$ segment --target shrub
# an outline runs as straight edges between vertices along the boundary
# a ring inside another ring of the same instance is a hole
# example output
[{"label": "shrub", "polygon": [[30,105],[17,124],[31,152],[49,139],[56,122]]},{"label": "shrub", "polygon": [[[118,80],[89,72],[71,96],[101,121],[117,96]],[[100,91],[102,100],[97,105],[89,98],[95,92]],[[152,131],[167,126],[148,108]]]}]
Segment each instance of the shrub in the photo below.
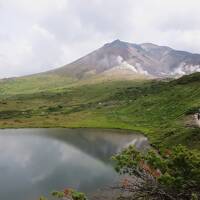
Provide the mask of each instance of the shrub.
[{"label": "shrub", "polygon": [[116,163],[116,170],[121,174],[128,174],[129,178],[123,181],[122,185],[116,187],[129,194],[129,199],[149,199],[178,200],[183,200],[200,199],[200,156],[199,152],[192,151],[183,146],[180,145],[169,150],[162,151],[160,156],[156,151],[150,150],[147,154],[143,154],[135,150],[133,146],[131,146],[120,153],[113,157]]},{"label": "shrub", "polygon": [[59,111],[64,107],[62,105],[58,105],[54,107],[52,106],[51,106],[47,108],[47,112],[55,112]]},{"label": "shrub", "polygon": [[197,113],[199,110],[200,106],[196,107],[193,107],[189,109],[185,112],[185,115],[191,115]]},{"label": "shrub", "polygon": [[[53,191],[51,194],[54,198],[59,199],[74,200],[87,200],[87,198],[84,193],[79,192],[72,189],[67,189],[69,188],[65,189],[64,191]],[[39,200],[48,200],[44,197],[40,197]]]}]

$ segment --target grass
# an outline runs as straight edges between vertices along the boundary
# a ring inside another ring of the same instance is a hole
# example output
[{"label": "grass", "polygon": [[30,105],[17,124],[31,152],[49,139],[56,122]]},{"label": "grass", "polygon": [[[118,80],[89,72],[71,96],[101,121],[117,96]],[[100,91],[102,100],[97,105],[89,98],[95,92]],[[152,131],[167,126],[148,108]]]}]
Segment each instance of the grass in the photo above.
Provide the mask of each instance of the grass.
[{"label": "grass", "polygon": [[17,78],[4,79],[0,80],[0,90],[1,96],[10,96],[20,94],[27,94],[34,93],[51,90],[60,87],[66,87],[74,82],[75,80],[70,77],[47,74],[37,74],[39,75],[28,76]]},{"label": "grass", "polygon": [[187,114],[194,113],[200,106],[200,72],[171,82],[153,81],[133,81],[129,80],[119,81],[111,81],[89,84],[71,84],[70,79],[62,79],[58,81],[57,85],[53,83],[58,77],[54,78],[52,82],[47,83],[44,81],[40,84],[36,81],[27,85],[27,81],[31,82],[30,80],[15,82],[14,80],[0,84],[1,97],[0,98],[0,128],[45,127],[81,127],[116,128],[133,130],[142,132],[149,137],[152,144],[157,147],[168,146],[174,145],[180,143],[200,150],[200,129],[195,127],[185,125],[185,119]]}]

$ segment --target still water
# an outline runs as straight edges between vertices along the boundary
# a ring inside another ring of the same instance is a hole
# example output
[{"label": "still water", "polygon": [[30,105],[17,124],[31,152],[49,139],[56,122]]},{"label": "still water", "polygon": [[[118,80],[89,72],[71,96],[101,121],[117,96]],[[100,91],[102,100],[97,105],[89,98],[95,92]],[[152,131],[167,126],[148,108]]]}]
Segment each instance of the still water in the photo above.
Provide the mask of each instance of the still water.
[{"label": "still water", "polygon": [[133,144],[140,149],[145,149],[148,145],[147,139],[143,135],[116,130],[79,129],[9,129],[7,130],[0,130],[0,200],[37,200],[40,195],[48,196],[49,192],[57,189],[72,188],[89,193],[99,188],[105,187],[113,182],[117,175],[113,169],[110,157],[128,145]]}]

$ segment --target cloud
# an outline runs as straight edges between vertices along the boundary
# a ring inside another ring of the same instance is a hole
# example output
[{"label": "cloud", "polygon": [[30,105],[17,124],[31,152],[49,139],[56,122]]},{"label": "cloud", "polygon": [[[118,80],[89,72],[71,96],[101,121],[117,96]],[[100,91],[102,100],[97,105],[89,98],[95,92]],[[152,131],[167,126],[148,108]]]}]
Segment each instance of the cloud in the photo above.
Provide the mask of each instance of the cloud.
[{"label": "cloud", "polygon": [[151,42],[163,45],[167,45],[177,49],[200,53],[200,19],[199,10],[200,4],[199,0],[122,0],[58,0],[43,0],[39,1],[29,0],[0,0],[0,77],[16,76],[40,72],[64,65],[98,48],[105,43],[118,38],[127,41],[134,43]]}]

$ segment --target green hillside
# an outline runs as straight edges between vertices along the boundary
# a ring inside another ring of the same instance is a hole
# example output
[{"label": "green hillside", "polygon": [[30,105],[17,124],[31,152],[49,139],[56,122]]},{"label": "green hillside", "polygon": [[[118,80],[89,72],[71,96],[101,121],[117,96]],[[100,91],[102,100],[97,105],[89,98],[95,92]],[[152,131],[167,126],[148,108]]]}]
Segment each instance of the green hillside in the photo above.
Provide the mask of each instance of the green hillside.
[{"label": "green hillside", "polygon": [[19,94],[27,94],[39,92],[46,90],[45,91],[53,89],[60,87],[66,87],[70,84],[71,84],[75,81],[73,78],[66,76],[61,76],[49,74],[37,74],[39,75],[27,76],[18,78],[14,78],[4,79],[0,80],[0,91],[1,97],[10,95],[8,96]]},{"label": "green hillside", "polygon": [[195,112],[200,106],[200,73],[196,73],[171,82],[157,81],[133,81],[129,80],[123,81],[111,81],[89,84],[77,84],[72,85],[70,79],[59,79],[57,85],[49,78],[48,82],[45,81],[39,84],[37,80],[31,84],[26,84],[26,80],[20,80],[3,83],[0,84],[1,97],[0,98],[0,128],[41,127],[89,127],[129,129],[142,132],[149,137],[153,145],[160,146],[166,146],[180,143],[185,144],[190,147],[200,149],[200,128],[195,127],[192,123],[190,114]]},{"label": "green hillside", "polygon": [[28,94],[37,93],[45,91],[45,92],[49,91],[49,92],[63,88],[68,88],[70,87],[84,85],[89,84],[93,84],[105,82],[124,80],[145,80],[149,79],[147,77],[143,75],[131,74],[113,74],[97,75],[80,79],[75,78],[71,76],[66,75],[65,72],[62,76],[62,74],[48,73],[42,73],[44,74],[39,74],[28,76],[23,77],[13,78],[4,79],[0,80],[0,92],[1,96],[0,98],[4,96],[5,97],[21,94]]}]

